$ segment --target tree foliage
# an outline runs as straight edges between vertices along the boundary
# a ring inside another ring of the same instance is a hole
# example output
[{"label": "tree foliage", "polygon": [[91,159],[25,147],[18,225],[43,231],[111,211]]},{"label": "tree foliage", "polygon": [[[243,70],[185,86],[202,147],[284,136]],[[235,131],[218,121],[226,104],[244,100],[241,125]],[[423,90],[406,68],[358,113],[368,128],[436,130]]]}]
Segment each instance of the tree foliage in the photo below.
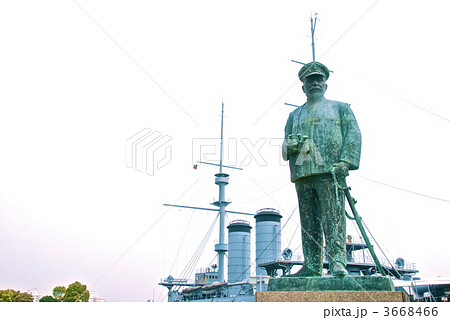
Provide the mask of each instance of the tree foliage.
[{"label": "tree foliage", "polygon": [[46,296],[42,297],[39,301],[40,302],[58,302],[58,300],[57,300],[52,296]]},{"label": "tree foliage", "polygon": [[[39,302],[88,302],[90,295],[86,285],[81,284],[81,283],[77,281],[67,286],[67,290],[65,286],[56,286],[53,290],[53,296],[45,296],[40,299]],[[0,290],[0,302],[33,302],[33,297],[31,294],[10,289]]]},{"label": "tree foliage", "polygon": [[66,290],[65,286],[56,286],[53,290],[53,297],[58,301],[63,301],[64,296],[66,292]]},{"label": "tree foliage", "polygon": [[76,301],[87,302],[89,299],[90,294],[87,290],[87,285],[83,285],[79,282],[77,281],[69,285],[64,296],[63,301],[66,302],[78,302]]},{"label": "tree foliage", "polygon": [[76,281],[68,286],[67,289],[63,286],[58,286],[53,289],[53,296],[56,301],[67,302],[87,302],[90,295],[86,285],[81,284],[80,282]]},{"label": "tree foliage", "polygon": [[5,289],[7,290],[0,290],[0,302],[32,302],[34,297],[30,294],[24,292],[22,293],[19,291],[14,290],[10,289]]}]

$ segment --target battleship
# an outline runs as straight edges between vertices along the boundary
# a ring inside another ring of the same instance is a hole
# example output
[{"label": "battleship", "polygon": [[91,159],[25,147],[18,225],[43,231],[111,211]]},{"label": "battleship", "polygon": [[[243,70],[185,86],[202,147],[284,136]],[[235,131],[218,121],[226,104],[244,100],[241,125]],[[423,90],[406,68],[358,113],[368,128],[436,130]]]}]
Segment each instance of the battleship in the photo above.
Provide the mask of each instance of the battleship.
[{"label": "battleship", "polygon": [[[215,174],[215,184],[219,186],[219,200],[212,202],[218,209],[165,204],[167,206],[200,210],[218,211],[219,224],[219,242],[215,246],[219,263],[197,270],[193,281],[186,278],[177,278],[170,275],[160,281],[159,285],[166,287],[168,291],[167,298],[169,302],[254,302],[256,291],[266,291],[268,282],[273,277],[280,277],[289,275],[300,268],[304,261],[301,255],[295,253],[289,248],[281,249],[281,234],[283,229],[281,224],[282,216],[279,210],[272,208],[260,208],[255,214],[225,210],[231,202],[225,200],[225,188],[229,183],[230,174],[224,173],[224,168],[239,169],[222,164],[222,151],[219,165],[219,172]],[[450,294],[450,278],[440,278],[427,281],[419,279],[416,275],[419,271],[414,263],[405,261],[399,257],[395,261],[391,261],[386,258],[375,259],[369,249],[369,245],[361,235],[348,235],[346,240],[347,270],[350,276],[374,276],[387,275],[393,277],[396,290],[406,292],[409,301],[447,301]],[[231,213],[252,216],[255,226],[248,220],[240,219],[231,221],[225,228],[225,213]],[[252,263],[251,258],[252,229],[255,229],[255,249],[256,260]],[[329,264],[324,254],[323,275],[327,276]],[[223,142],[223,103],[222,105],[221,139]],[[228,232],[228,244],[225,240],[226,228]],[[224,263],[227,254],[227,264]],[[227,269],[227,277],[224,276]],[[207,165],[216,165],[211,163]]]},{"label": "battleship", "polygon": [[[282,249],[281,235],[283,230],[281,212],[274,208],[261,208],[254,213],[249,213],[225,210],[231,202],[225,198],[225,189],[230,181],[230,174],[224,172],[224,168],[233,169],[241,169],[222,164],[223,154],[221,150],[219,164],[200,162],[208,165],[219,166],[219,172],[215,174],[215,184],[219,186],[219,198],[211,204],[219,208],[207,208],[168,204],[163,205],[168,206],[199,210],[217,211],[219,222],[219,242],[215,246],[218,258],[217,264],[196,270],[193,281],[186,278],[177,278],[170,275],[160,280],[159,285],[168,288],[167,298],[168,302],[255,302],[255,292],[262,291],[267,291],[269,278],[287,276],[296,271],[302,266],[304,261],[301,255],[294,252],[289,248]],[[347,269],[349,276],[369,276],[373,277],[388,275],[394,279],[395,290],[405,292],[409,301],[447,301],[450,294],[450,278],[440,278],[424,280],[417,277],[418,270],[415,263],[407,262],[399,256],[394,262],[386,258],[378,259],[370,248],[370,242],[377,241],[372,237],[364,237],[360,235],[347,235],[346,241]],[[251,216],[251,220],[239,219],[233,220],[225,227],[225,217],[227,213]],[[252,229],[255,229],[255,261],[251,261]],[[324,253],[323,276],[327,276],[329,264]],[[222,102],[221,133],[221,149],[223,148],[223,118],[224,106]],[[226,232],[227,228],[228,244],[226,240]],[[251,227],[254,221],[255,228]],[[224,276],[227,269],[227,277]]]},{"label": "battleship", "polygon": [[[212,203],[220,209],[164,204],[168,206],[202,210],[218,211],[219,224],[219,242],[215,246],[219,263],[196,270],[193,281],[186,278],[177,278],[170,275],[160,281],[159,285],[168,288],[167,302],[254,302],[256,291],[267,291],[269,278],[286,276],[297,271],[304,261],[301,255],[294,252],[289,247],[282,250],[281,241],[282,228],[280,211],[274,208],[261,208],[254,214],[227,210],[224,208],[232,202],[225,200],[225,188],[229,183],[229,174],[222,172],[225,167],[220,160],[219,173],[215,174],[215,184],[219,186],[219,200]],[[409,301],[447,302],[450,295],[450,277],[424,280],[417,277],[418,270],[415,263],[407,262],[399,256],[394,262],[386,258],[374,259],[364,238],[360,235],[347,235],[346,241],[347,269],[349,276],[373,276],[388,275],[394,279],[395,290],[405,292]],[[225,228],[225,213],[231,213],[252,216],[255,227],[253,228],[251,220],[240,219],[231,221]],[[255,262],[251,261],[252,228],[255,229]],[[329,264],[325,253],[323,267],[323,275],[327,276]],[[223,141],[223,103],[222,110],[221,138]],[[225,240],[226,228],[228,232],[228,244]],[[227,264],[224,263],[227,254]],[[371,237],[369,241],[375,241]],[[224,276],[227,269],[227,277]]]},{"label": "battleship", "polygon": [[[177,278],[171,275],[160,280],[159,285],[166,287],[168,291],[167,302],[255,302],[255,292],[267,290],[271,278],[288,276],[296,272],[305,263],[302,255],[295,252],[289,247],[282,249],[281,237],[283,229],[281,221],[283,217],[276,208],[261,208],[252,213],[230,211],[225,208],[231,203],[225,196],[225,190],[230,181],[230,174],[224,170],[241,170],[241,168],[223,165],[223,131],[224,105],[222,101],[220,136],[220,158],[218,164],[199,161],[199,163],[218,167],[219,172],[215,174],[215,183],[219,188],[218,200],[212,203],[216,208],[197,207],[169,204],[163,204],[167,206],[199,210],[216,211],[219,222],[219,239],[214,248],[217,254],[217,263],[197,270],[192,281],[185,276]],[[447,302],[450,296],[450,277],[423,280],[417,277],[418,270],[415,263],[407,262],[399,256],[394,262],[388,259],[372,235],[368,236],[365,232],[366,226],[356,211],[352,199],[348,193],[347,197],[354,216],[346,216],[351,220],[356,220],[360,231],[359,235],[347,235],[346,242],[347,270],[350,276],[365,276],[369,277],[388,276],[393,279],[395,290],[404,292],[409,301]],[[225,223],[227,213],[249,216],[249,220],[241,219],[233,220],[226,227]],[[317,17],[311,19],[311,29],[313,58],[315,62],[314,33]],[[329,276],[329,263],[324,253],[323,276]],[[252,237],[253,228],[255,233],[254,247],[256,260],[251,262]],[[377,244],[384,257],[379,259],[373,249],[372,241]],[[291,60],[296,63],[303,63]]]}]

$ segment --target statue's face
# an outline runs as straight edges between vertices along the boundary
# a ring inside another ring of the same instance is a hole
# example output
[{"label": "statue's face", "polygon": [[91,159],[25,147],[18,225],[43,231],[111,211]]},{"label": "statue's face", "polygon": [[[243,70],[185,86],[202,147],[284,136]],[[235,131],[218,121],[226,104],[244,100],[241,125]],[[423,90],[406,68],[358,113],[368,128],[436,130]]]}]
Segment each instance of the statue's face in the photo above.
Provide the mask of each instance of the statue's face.
[{"label": "statue's face", "polygon": [[327,89],[327,85],[326,82],[325,77],[321,75],[316,74],[314,75],[308,76],[304,81],[302,88],[304,92],[308,98],[317,98],[322,97],[325,93]]}]

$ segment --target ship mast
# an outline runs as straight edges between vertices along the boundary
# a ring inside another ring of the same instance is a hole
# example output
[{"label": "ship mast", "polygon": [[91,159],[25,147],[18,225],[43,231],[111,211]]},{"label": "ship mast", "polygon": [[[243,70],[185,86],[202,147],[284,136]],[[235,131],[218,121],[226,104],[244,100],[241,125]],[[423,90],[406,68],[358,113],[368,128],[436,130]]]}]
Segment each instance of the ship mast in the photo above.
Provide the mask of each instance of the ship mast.
[{"label": "ship mast", "polygon": [[227,212],[237,214],[249,215],[253,216],[254,214],[233,211],[229,211],[225,209],[231,202],[225,200],[225,187],[229,182],[229,174],[223,172],[223,168],[226,168],[242,170],[241,168],[223,165],[223,130],[224,108],[224,104],[222,100],[221,117],[220,149],[220,155],[219,164],[197,161],[200,163],[210,165],[219,166],[219,173],[215,173],[215,184],[219,186],[219,198],[211,204],[219,208],[217,209],[197,207],[179,205],[167,204],[163,204],[166,206],[212,211],[218,211],[219,217],[219,242],[215,246],[215,250],[218,255],[218,282],[225,282],[225,256],[228,249],[228,245],[225,238],[225,220]]},{"label": "ship mast", "polygon": [[222,100],[221,118],[221,129],[220,146],[220,173],[222,173],[223,157],[223,126],[224,108],[224,104]]},{"label": "ship mast", "polygon": [[311,26],[311,30],[312,44],[311,42],[312,50],[312,54],[313,62],[315,62],[315,47],[314,36],[317,19],[317,13],[315,13],[314,16],[314,21],[312,15],[310,19]]},{"label": "ship mast", "polygon": [[[312,58],[314,63],[315,61],[315,43],[314,39],[315,31],[317,20],[317,13],[313,13],[310,18],[311,30],[311,36],[312,40],[311,44],[312,50]],[[291,60],[291,62],[300,63],[298,64],[306,65],[306,63],[294,60]],[[332,71],[330,70],[330,72],[334,72]],[[314,19],[313,17],[314,15]]]},{"label": "ship mast", "polygon": [[225,207],[231,203],[225,200],[225,187],[229,182],[229,175],[222,172],[223,158],[223,124],[224,104],[222,101],[221,125],[220,156],[219,173],[215,174],[215,184],[219,186],[219,200],[212,203],[219,208],[219,242],[215,246],[215,250],[218,255],[218,282],[224,282],[225,278],[225,255],[228,250],[228,245],[225,241],[225,219],[226,215],[225,211]]}]

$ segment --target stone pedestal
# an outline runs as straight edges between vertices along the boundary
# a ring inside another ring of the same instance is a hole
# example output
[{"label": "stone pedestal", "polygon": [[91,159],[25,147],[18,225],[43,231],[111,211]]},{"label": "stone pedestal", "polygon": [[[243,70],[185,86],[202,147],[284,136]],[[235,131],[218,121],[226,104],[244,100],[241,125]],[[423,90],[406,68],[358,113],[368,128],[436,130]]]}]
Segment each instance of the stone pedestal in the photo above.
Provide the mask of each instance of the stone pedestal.
[{"label": "stone pedestal", "polygon": [[407,301],[405,293],[394,291],[394,286],[392,280],[386,277],[370,277],[350,276],[346,277],[294,277],[270,278],[267,292],[256,292],[256,302],[403,302]]},{"label": "stone pedestal", "polygon": [[264,292],[256,292],[255,301],[258,302],[406,302],[407,298],[404,292],[390,291],[268,291]]}]

